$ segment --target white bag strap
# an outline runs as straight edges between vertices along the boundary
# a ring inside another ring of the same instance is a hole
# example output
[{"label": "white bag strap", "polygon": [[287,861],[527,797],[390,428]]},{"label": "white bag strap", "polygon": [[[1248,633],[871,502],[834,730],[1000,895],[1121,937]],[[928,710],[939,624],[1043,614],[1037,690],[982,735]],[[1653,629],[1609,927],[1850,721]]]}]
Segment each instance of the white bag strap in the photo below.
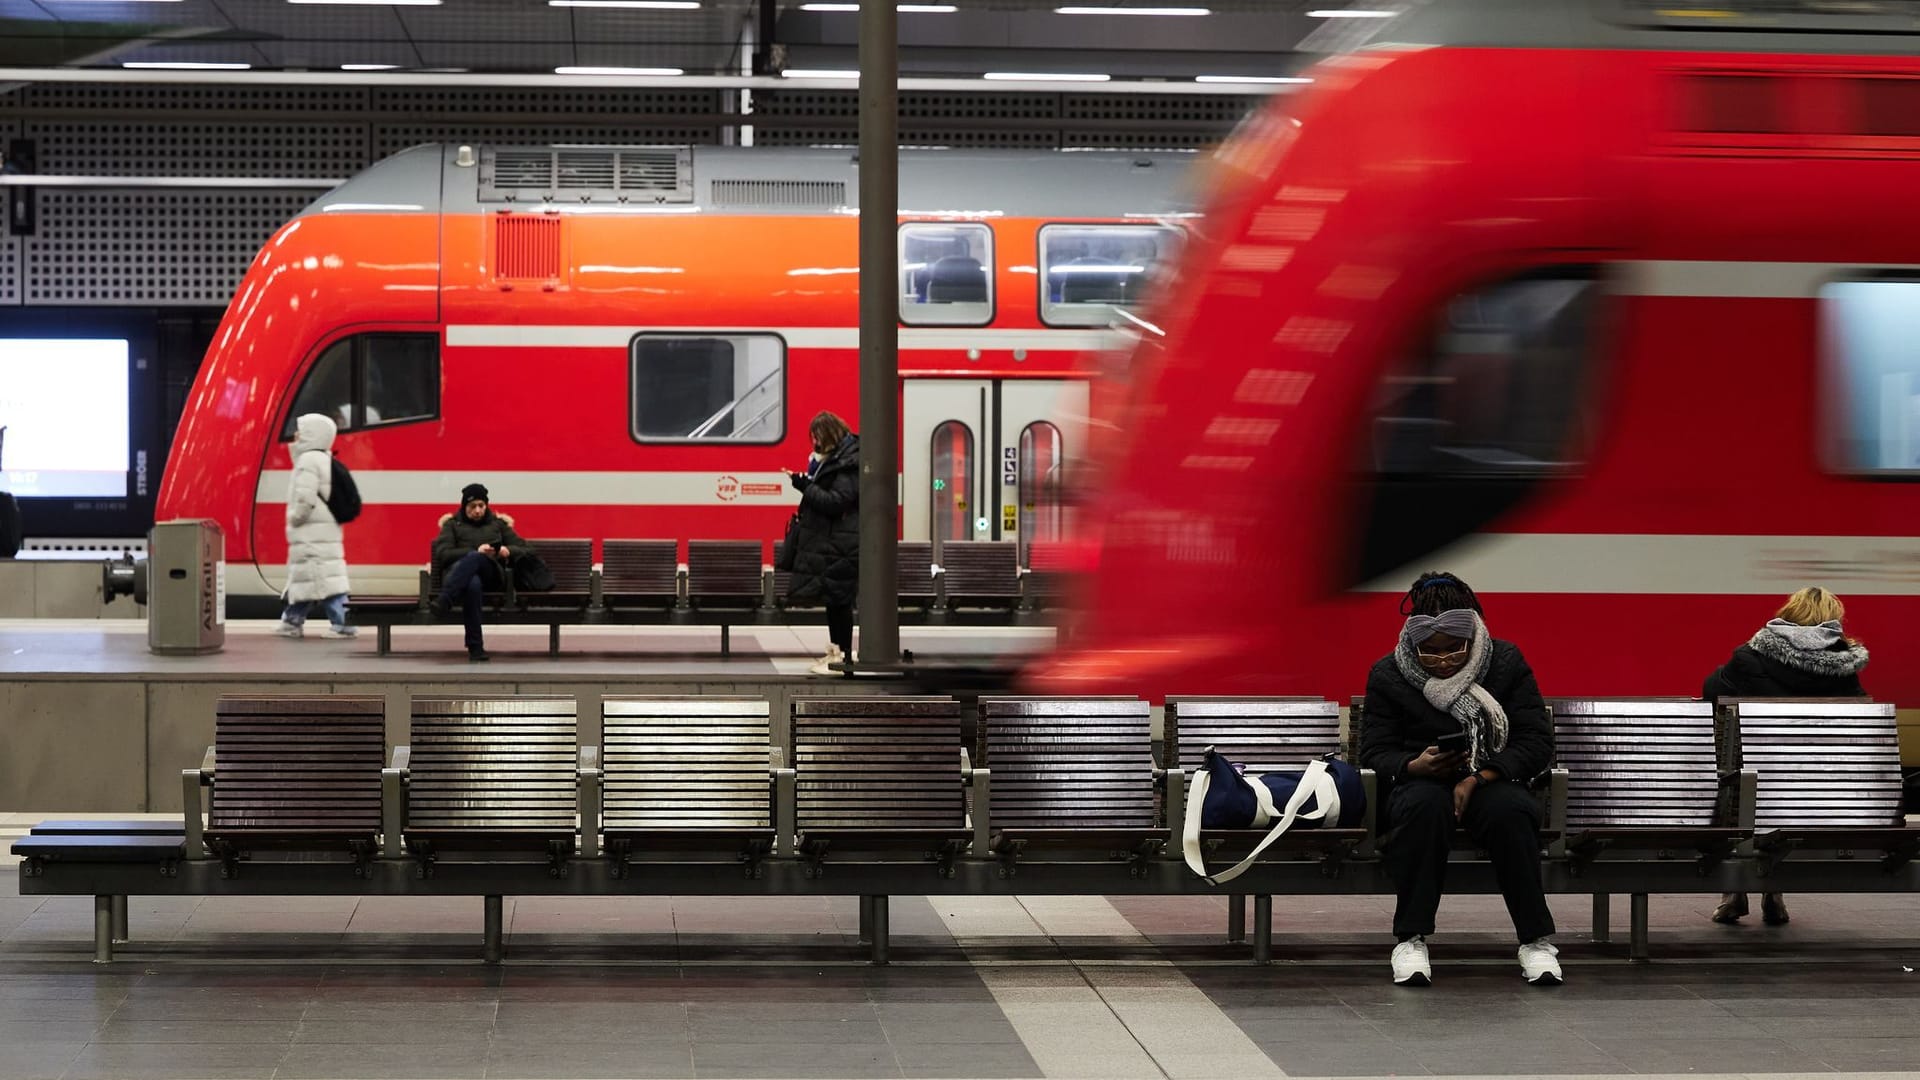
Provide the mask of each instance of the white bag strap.
[{"label": "white bag strap", "polygon": [[[1219,885],[1232,880],[1245,872],[1269,846],[1280,838],[1298,818],[1313,820],[1326,819],[1331,812],[1332,820],[1338,821],[1339,808],[1337,789],[1324,761],[1317,759],[1308,764],[1278,821],[1248,855],[1232,867],[1213,875],[1206,874],[1200,851],[1199,833],[1200,810],[1209,782],[1205,768],[1196,771],[1193,790],[1189,797],[1183,834],[1183,844],[1187,866],[1210,884]],[[1299,812],[1308,799],[1317,796],[1316,810],[1303,815]],[[1263,809],[1272,807],[1269,794],[1262,798]],[[1265,784],[1253,779],[1254,786],[1264,793],[1267,789]]]}]

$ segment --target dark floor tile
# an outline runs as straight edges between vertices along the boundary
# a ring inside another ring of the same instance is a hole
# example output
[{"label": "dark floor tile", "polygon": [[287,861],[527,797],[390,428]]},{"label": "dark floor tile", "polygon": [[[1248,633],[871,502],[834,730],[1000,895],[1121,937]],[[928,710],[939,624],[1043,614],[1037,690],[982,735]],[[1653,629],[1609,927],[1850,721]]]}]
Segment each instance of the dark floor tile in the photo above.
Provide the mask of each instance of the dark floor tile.
[{"label": "dark floor tile", "polygon": [[287,1048],[282,1045],[96,1044],[84,1049],[65,1074],[66,1080],[236,1080],[272,1077]]},{"label": "dark floor tile", "polygon": [[484,1041],[476,1045],[370,1045],[348,1046],[324,1045],[295,1045],[287,1051],[275,1075],[277,1080],[483,1080],[489,1049]]},{"label": "dark floor tile", "polygon": [[6,1045],[0,1051],[0,1080],[54,1080],[63,1075],[85,1048],[85,1043],[34,1042]]},{"label": "dark floor tile", "polygon": [[1355,1043],[1340,1045],[1323,1042],[1268,1042],[1256,1040],[1256,1045],[1285,1072],[1297,1076],[1359,1076],[1428,1075],[1428,1071],[1413,1054],[1391,1043]]},{"label": "dark floor tile", "polygon": [[228,991],[173,991],[137,990],[127,996],[113,1015],[114,1021],[186,1021],[210,1019],[240,1022],[298,1021],[310,1007],[307,991],[278,994],[249,993]]},{"label": "dark floor tile", "polygon": [[245,1021],[227,1022],[209,1019],[164,1021],[120,1020],[117,1016],[101,1027],[94,1040],[97,1044],[129,1044],[252,1045],[286,1044],[291,1041],[297,1021]]},{"label": "dark floor tile", "polygon": [[1736,1073],[1753,1072],[1828,1072],[1828,1065],[1778,1039],[1701,1039],[1681,1037],[1607,1037],[1589,1035],[1588,1040],[1604,1052],[1637,1072],[1679,1073],[1684,1072]]},{"label": "dark floor tile", "polygon": [[50,1019],[46,1020],[0,1020],[0,1047],[8,1047],[28,1043],[85,1043],[91,1041],[103,1022],[93,1019]]},{"label": "dark floor tile", "polygon": [[959,1045],[1019,1044],[1021,1040],[1016,1030],[1003,1016],[991,1019],[903,1020],[882,1021],[881,1025],[889,1042],[898,1047],[909,1045],[929,1047]]},{"label": "dark floor tile", "polygon": [[444,1021],[428,1025],[409,1022],[404,1016],[385,1019],[301,1020],[291,1038],[296,1045],[313,1044],[392,1044],[421,1043],[437,1045],[486,1045],[493,1030],[492,1020]]},{"label": "dark floor tile", "polygon": [[1790,1046],[1841,1071],[1910,1071],[1920,1067],[1920,1039],[1910,1032],[1901,1037],[1865,1038],[1804,1038],[1791,1041]]},{"label": "dark floor tile", "polygon": [[1023,1045],[1015,1044],[940,1045],[894,1045],[895,1053],[905,1077],[927,1078],[1038,1078],[1044,1075]]},{"label": "dark floor tile", "polygon": [[442,1023],[491,1022],[497,1017],[499,1006],[495,1001],[370,1001],[358,999],[315,999],[306,1003],[300,1018],[305,1021],[339,1021],[385,1019],[426,1029]]},{"label": "dark floor tile", "polygon": [[701,1078],[832,1077],[854,1080],[877,1077],[900,1077],[900,1066],[891,1048],[885,1045],[869,1046],[812,1043],[764,1044],[705,1044],[696,1042],[692,1048],[696,1075]]},{"label": "dark floor tile", "polygon": [[496,1045],[487,1060],[487,1077],[508,1080],[645,1080],[652,1078],[683,1080],[694,1076],[691,1048],[685,1045],[676,1048],[660,1044],[597,1047],[559,1044],[540,1046],[516,1043],[509,1046]]},{"label": "dark floor tile", "polygon": [[737,1001],[694,1001],[685,1006],[687,1017],[693,1024],[777,1021],[807,1022],[871,1021],[876,1018],[875,1005],[865,1000],[825,1001],[821,1002],[776,1000],[759,1001],[749,992]]},{"label": "dark floor tile", "polygon": [[691,1025],[693,1042],[697,1045],[748,1044],[827,1044],[857,1046],[884,1046],[888,1039],[878,1020],[781,1020],[749,1021],[731,1020],[694,1020]]}]

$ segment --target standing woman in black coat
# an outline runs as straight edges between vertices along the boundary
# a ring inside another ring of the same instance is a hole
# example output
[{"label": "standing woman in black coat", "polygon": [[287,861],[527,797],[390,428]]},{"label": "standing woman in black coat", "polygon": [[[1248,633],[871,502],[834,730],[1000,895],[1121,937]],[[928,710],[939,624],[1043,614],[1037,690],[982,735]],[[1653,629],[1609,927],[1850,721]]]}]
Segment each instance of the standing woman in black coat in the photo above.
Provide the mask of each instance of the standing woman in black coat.
[{"label": "standing woman in black coat", "polygon": [[853,606],[858,592],[860,535],[859,522],[859,440],[837,414],[823,410],[812,419],[809,429],[813,448],[821,460],[811,475],[784,470],[801,495],[794,545],[790,599],[796,602],[821,602],[826,608],[830,643],[827,653],[809,669],[812,674],[833,675],[833,666],[852,660]]},{"label": "standing woman in black coat", "polygon": [[[1772,619],[1705,680],[1701,695],[1710,702],[1721,698],[1867,697],[1858,675],[1868,661],[1868,650],[1841,630],[1846,609],[1838,597],[1821,587],[1806,587],[1792,594]],[[1715,922],[1732,924],[1749,912],[1747,894],[1724,894],[1712,917]],[[1769,925],[1783,925],[1790,919],[1782,894],[1763,894],[1763,920]]]},{"label": "standing woman in black coat", "polygon": [[1418,578],[1401,607],[1407,618],[1395,650],[1372,667],[1366,689],[1360,762],[1388,784],[1386,858],[1399,894],[1392,927],[1398,942],[1390,958],[1395,984],[1428,986],[1431,976],[1426,938],[1434,932],[1456,824],[1488,853],[1520,943],[1518,956],[1524,980],[1535,985],[1557,985],[1563,976],[1550,936],[1556,931],[1541,880],[1541,809],[1526,784],[1551,766],[1554,736],[1534,675],[1516,645],[1490,637],[1472,588],[1452,575],[1431,573]]}]

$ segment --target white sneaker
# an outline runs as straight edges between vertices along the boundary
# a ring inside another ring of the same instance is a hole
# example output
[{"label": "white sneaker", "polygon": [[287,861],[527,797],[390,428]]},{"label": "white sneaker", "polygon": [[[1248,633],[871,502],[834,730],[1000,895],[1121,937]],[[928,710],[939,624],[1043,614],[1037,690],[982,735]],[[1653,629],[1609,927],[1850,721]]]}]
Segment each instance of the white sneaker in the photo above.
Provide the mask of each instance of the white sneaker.
[{"label": "white sneaker", "polygon": [[1519,947],[1518,956],[1525,982],[1538,986],[1556,986],[1562,983],[1562,971],[1557,959],[1557,948],[1545,937]]},{"label": "white sneaker", "polygon": [[303,637],[303,626],[282,620],[274,629],[275,634],[282,637],[297,639]]},{"label": "white sneaker", "polygon": [[359,633],[358,627],[350,625],[341,625],[337,626],[329,625],[329,635],[336,638],[345,638],[349,639],[357,637]]},{"label": "white sneaker", "polygon": [[830,644],[827,653],[809,668],[809,673],[815,675],[834,675],[840,673],[833,669],[832,665],[844,663],[844,655],[838,646]]},{"label": "white sneaker", "polygon": [[1397,944],[1392,953],[1391,960],[1394,984],[1421,988],[1431,984],[1431,969],[1427,947],[1423,937],[1417,936]]}]

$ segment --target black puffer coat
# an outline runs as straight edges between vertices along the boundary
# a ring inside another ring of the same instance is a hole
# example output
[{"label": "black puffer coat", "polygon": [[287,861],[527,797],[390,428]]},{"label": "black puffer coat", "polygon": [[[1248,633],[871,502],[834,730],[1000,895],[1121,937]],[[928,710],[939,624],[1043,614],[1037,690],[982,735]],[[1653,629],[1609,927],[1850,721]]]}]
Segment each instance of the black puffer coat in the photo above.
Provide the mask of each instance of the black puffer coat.
[{"label": "black puffer coat", "polygon": [[1701,696],[1709,701],[1724,697],[1868,697],[1858,674],[1865,661],[1865,651],[1841,642],[1829,649],[1816,651],[1797,650],[1778,642],[1770,646],[1776,654],[1763,652],[1752,643],[1739,646],[1728,661],[1705,680]]},{"label": "black puffer coat", "polygon": [[468,520],[464,512],[457,512],[442,522],[441,531],[432,544],[433,565],[443,573],[467,554],[475,551],[483,544],[508,547],[514,557],[534,552],[533,546],[518,535],[510,521],[497,514],[490,507],[479,523]]},{"label": "black puffer coat", "polygon": [[821,461],[812,478],[796,473],[792,480],[801,493],[789,599],[798,602],[810,602],[836,606],[852,606],[858,592],[859,526],[859,437],[850,435]]},{"label": "black puffer coat", "polygon": [[[1462,725],[1453,715],[1436,708],[1401,673],[1391,653],[1373,666],[1366,686],[1364,723],[1359,764],[1390,780],[1404,779],[1407,764],[1444,735],[1460,731]],[[1492,640],[1493,655],[1480,685],[1503,707],[1508,719],[1507,747],[1487,760],[1508,779],[1528,781],[1545,771],[1553,761],[1554,737],[1534,675],[1518,647],[1508,641]]]}]

